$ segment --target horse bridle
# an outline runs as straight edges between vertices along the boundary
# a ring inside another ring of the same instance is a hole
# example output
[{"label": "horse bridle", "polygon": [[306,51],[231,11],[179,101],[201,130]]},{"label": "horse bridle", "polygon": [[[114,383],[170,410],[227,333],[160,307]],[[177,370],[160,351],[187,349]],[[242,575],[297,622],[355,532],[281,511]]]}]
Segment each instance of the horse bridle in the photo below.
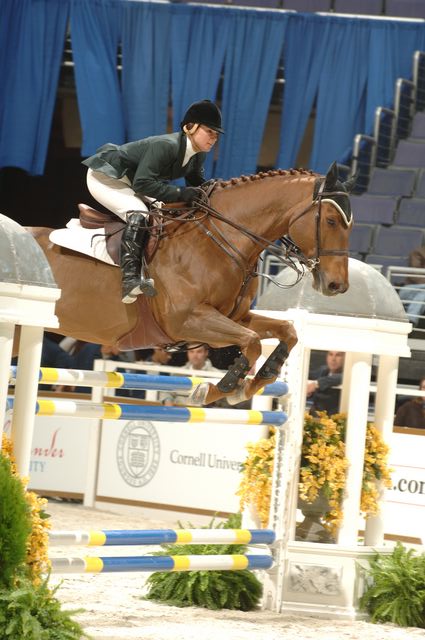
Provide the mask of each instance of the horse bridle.
[{"label": "horse bridle", "polygon": [[[289,221],[288,232],[285,237],[281,238],[282,243],[287,239],[292,246],[292,250],[297,254],[298,260],[304,264],[309,271],[320,265],[320,256],[348,256],[348,250],[340,249],[322,249],[321,242],[321,213],[322,201],[328,201],[339,209],[333,198],[337,196],[343,196],[348,197],[348,193],[344,191],[324,191],[326,178],[321,183],[316,198],[307,207],[297,214],[295,218]],[[290,237],[290,229],[293,224],[310,211],[312,207],[317,204],[318,205],[315,215],[316,245],[316,253],[314,258],[310,259],[306,257],[296,244]],[[351,224],[346,221],[347,225]]]}]

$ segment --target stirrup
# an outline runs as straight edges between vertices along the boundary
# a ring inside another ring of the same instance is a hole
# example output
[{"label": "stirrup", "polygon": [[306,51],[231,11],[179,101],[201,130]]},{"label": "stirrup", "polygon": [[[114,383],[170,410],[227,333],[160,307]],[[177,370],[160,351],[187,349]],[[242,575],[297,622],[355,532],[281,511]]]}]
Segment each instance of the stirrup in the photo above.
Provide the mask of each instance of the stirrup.
[{"label": "stirrup", "polygon": [[139,292],[147,296],[148,297],[155,297],[158,293],[154,286],[154,280],[151,278],[142,278],[140,283],[139,286]]}]

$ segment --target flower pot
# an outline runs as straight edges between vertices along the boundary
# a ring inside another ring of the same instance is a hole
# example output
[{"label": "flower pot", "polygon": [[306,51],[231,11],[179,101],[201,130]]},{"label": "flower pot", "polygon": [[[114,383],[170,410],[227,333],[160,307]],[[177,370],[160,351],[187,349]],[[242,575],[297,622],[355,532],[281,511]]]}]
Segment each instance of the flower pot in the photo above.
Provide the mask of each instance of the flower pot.
[{"label": "flower pot", "polygon": [[322,518],[329,509],[329,503],[323,492],[319,492],[318,496],[314,502],[309,503],[298,497],[298,507],[304,516],[304,521],[296,526],[296,534],[295,539],[300,541],[326,543],[335,543],[336,540],[322,522]]}]

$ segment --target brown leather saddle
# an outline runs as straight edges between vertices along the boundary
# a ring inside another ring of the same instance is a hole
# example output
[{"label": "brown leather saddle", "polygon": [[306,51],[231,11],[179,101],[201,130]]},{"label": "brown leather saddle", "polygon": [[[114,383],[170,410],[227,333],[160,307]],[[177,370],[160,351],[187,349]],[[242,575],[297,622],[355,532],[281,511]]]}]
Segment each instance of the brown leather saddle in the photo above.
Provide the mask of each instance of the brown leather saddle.
[{"label": "brown leather saddle", "polygon": [[[126,223],[113,213],[105,212],[101,212],[85,204],[80,203],[78,206],[80,212],[79,216],[81,227],[89,229],[99,229],[99,233],[105,236],[107,250],[115,265],[119,265],[119,256],[122,234],[125,227]],[[168,227],[163,226],[160,210],[156,208],[155,212],[149,212],[149,239],[145,253],[145,259],[148,265],[150,263],[156,251],[160,237],[168,234]],[[184,207],[184,203],[173,203],[166,206],[165,212],[170,213],[175,211]]]}]

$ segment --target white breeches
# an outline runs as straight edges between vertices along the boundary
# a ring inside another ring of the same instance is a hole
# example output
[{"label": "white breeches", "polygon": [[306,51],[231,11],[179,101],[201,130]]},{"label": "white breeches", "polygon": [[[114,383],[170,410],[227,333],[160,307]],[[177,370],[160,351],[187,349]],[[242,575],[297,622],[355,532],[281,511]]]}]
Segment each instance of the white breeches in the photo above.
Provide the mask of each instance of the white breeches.
[{"label": "white breeches", "polygon": [[126,213],[129,211],[147,211],[147,207],[141,199],[136,196],[134,191],[131,186],[130,182],[126,176],[120,179],[113,178],[101,172],[93,170],[89,168],[87,174],[87,186],[90,193],[98,202],[121,218],[126,222]]}]

